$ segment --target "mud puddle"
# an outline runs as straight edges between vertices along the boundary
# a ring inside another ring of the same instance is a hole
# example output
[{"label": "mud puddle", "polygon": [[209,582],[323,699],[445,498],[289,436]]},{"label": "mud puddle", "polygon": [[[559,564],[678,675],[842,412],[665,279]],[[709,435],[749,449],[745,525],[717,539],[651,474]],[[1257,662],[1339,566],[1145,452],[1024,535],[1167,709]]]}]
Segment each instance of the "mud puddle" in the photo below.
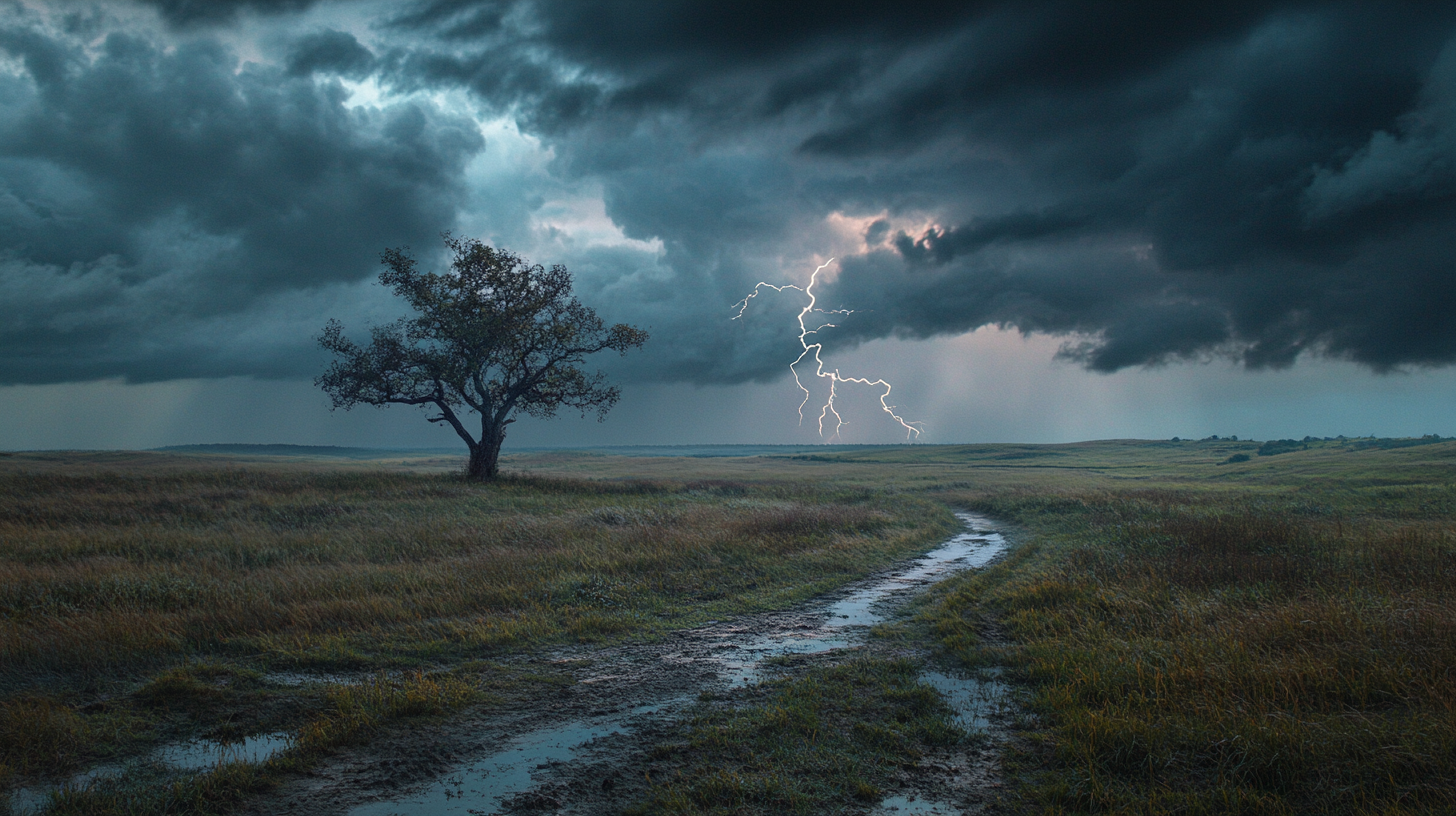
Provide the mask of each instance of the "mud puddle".
[{"label": "mud puddle", "polygon": [[[593,803],[615,787],[617,775],[611,756],[644,749],[656,733],[703,693],[754,684],[764,679],[767,659],[784,655],[825,653],[862,644],[870,626],[883,622],[892,609],[912,594],[960,570],[981,567],[1005,551],[1006,542],[986,517],[957,513],[966,529],[904,567],[857,584],[845,597],[787,612],[750,616],[674,634],[657,643],[597,649],[567,649],[556,656],[559,663],[576,666],[577,682],[563,699],[542,705],[556,710],[505,728],[492,723],[461,724],[485,751],[467,749],[422,785],[360,803],[358,784],[372,779],[388,784],[389,762],[362,758],[338,773],[335,782],[283,794],[292,801],[287,806],[262,808],[261,813],[340,812],[340,800],[357,802],[341,810],[352,816],[415,814],[422,816],[481,816],[505,811],[566,808],[568,812],[595,812]],[[960,725],[968,730],[983,728],[1004,687],[993,678],[967,679],[928,670],[922,678],[940,691],[957,712]],[[922,809],[929,803],[892,800],[882,803],[880,812],[952,812]]]},{"label": "mud puddle", "polygon": [[663,705],[642,706],[623,715],[573,721],[559,726],[535,730],[513,740],[507,748],[458,768],[420,790],[399,798],[371,803],[351,809],[350,816],[391,816],[395,814],[425,814],[446,813],[485,814],[498,812],[501,801],[531,788],[535,772],[573,761],[581,746],[603,737],[624,732],[632,718],[661,712]]},{"label": "mud puddle", "polygon": [[224,742],[209,740],[195,740],[165,745],[133,763],[100,765],[74,775],[61,786],[40,785],[16,789],[8,796],[11,813],[23,814],[40,812],[48,802],[51,791],[83,788],[101,781],[121,776],[129,765],[140,764],[158,765],[177,772],[192,772],[208,770],[222,763],[239,761],[260,762],[292,745],[292,736],[282,732],[249,737],[238,741]]},{"label": "mud puddle", "polygon": [[1005,551],[1006,542],[1000,533],[992,531],[989,520],[969,513],[956,513],[968,530],[954,536],[930,552],[903,568],[854,590],[846,597],[829,605],[820,625],[806,630],[768,631],[752,635],[737,643],[727,641],[738,636],[743,626],[724,633],[724,649],[709,659],[722,665],[720,673],[730,686],[756,683],[762,680],[761,663],[766,658],[790,654],[812,654],[846,648],[861,642],[868,627],[884,622],[889,601],[919,590],[960,570],[982,567]]}]

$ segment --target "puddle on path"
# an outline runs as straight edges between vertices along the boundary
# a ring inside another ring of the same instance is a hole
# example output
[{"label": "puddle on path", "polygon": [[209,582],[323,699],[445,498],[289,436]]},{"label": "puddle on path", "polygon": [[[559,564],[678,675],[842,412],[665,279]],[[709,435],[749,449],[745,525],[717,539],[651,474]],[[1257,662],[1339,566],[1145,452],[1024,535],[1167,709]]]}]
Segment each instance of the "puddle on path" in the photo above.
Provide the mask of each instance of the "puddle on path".
[{"label": "puddle on path", "polygon": [[1006,542],[1001,534],[990,530],[989,520],[973,514],[956,513],[968,531],[956,535],[903,569],[875,581],[827,607],[825,621],[819,628],[794,632],[773,632],[756,635],[743,644],[726,644],[726,650],[713,658],[723,666],[721,673],[731,686],[750,685],[762,681],[761,662],[768,657],[791,654],[813,654],[848,647],[864,637],[860,627],[872,626],[886,620],[876,609],[894,595],[923,588],[959,570],[982,567],[1005,550]]},{"label": "puddle on path", "polygon": [[[13,790],[9,797],[11,813],[18,814],[38,813],[48,801],[50,791],[58,789],[47,786],[33,786]],[[71,777],[62,787],[80,788],[100,779],[116,776],[123,770],[121,765],[104,765],[92,768]]]},{"label": "puddle on path", "polygon": [[[698,663],[713,667],[712,678],[669,698],[622,713],[567,722],[519,735],[504,749],[460,767],[425,787],[391,800],[374,802],[351,809],[348,816],[391,816],[396,813],[423,816],[479,816],[498,813],[504,801],[532,787],[534,773],[573,760],[592,741],[611,734],[631,731],[634,719],[677,710],[689,704],[701,688],[717,685],[740,686],[762,680],[761,661],[779,655],[816,653],[845,648],[862,640],[869,626],[882,622],[881,604],[902,593],[920,589],[957,571],[983,566],[1004,551],[1007,544],[988,519],[971,514],[956,513],[967,529],[900,570],[874,580],[827,607],[820,625],[749,634],[747,626],[730,623],[712,627],[721,641],[704,653],[665,655],[666,661]],[[958,713],[959,724],[966,728],[984,728],[991,699],[1003,688],[998,682],[961,679],[929,671],[923,678],[942,692]],[[951,810],[919,809],[921,802],[895,803],[898,798],[885,801],[883,807],[899,807],[901,813],[943,813]]]},{"label": "puddle on path", "polygon": [[[292,745],[292,737],[282,732],[249,737],[239,741],[226,743],[208,740],[197,740],[163,746],[145,757],[141,762],[161,764],[177,771],[188,772],[208,770],[224,762],[243,761],[260,762]],[[51,791],[66,788],[83,788],[100,780],[117,777],[125,771],[126,766],[119,764],[108,764],[91,768],[72,777],[59,787],[36,786],[17,789],[11,792],[9,799],[11,812],[16,814],[39,813],[47,803]]]},{"label": "puddle on path", "polygon": [[990,678],[961,678],[934,671],[923,671],[919,679],[937,690],[956,712],[955,723],[964,730],[971,731],[983,730],[990,726],[989,716],[994,713],[1006,698],[1007,686],[998,679],[1000,669],[982,670]]},{"label": "puddle on path", "polygon": [[[367,804],[350,810],[350,816],[386,816],[424,814],[496,814],[503,799],[530,788],[534,772],[572,759],[580,747],[598,738],[626,730],[630,719],[663,710],[665,704],[638,707],[622,714],[570,722],[559,726],[532,731],[513,740],[506,749],[463,766],[437,780],[424,789],[401,798]],[[671,702],[680,706],[685,700]]]},{"label": "puddle on path", "polygon": [[912,799],[902,796],[896,796],[885,799],[873,812],[877,816],[895,814],[899,816],[922,816],[959,814],[961,810],[949,804],[921,798]]},{"label": "puddle on path", "polygon": [[152,756],[157,760],[179,770],[194,771],[210,769],[221,763],[238,761],[261,762],[291,746],[293,738],[287,733],[280,732],[249,737],[237,742],[223,743],[207,740],[200,740],[170,745],[159,750]]}]

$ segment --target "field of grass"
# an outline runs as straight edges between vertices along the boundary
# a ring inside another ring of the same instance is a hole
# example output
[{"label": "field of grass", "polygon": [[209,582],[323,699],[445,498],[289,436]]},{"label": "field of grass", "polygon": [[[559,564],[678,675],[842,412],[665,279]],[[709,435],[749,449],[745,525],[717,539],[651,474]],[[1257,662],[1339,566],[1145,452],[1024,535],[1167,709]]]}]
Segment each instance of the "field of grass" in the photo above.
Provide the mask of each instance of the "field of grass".
[{"label": "field of grass", "polygon": [[[1036,724],[1010,747],[1017,809],[1048,813],[1424,813],[1456,810],[1456,442],[1427,440],[1406,447],[1370,440],[1312,441],[1261,452],[1258,442],[1212,440],[1045,445],[906,446],[716,459],[537,452],[505,458],[513,477],[487,487],[459,482],[439,455],[381,460],[172,454],[9,454],[0,461],[0,787],[56,777],[91,762],[136,755],[161,739],[290,730],[302,746],[265,766],[173,782],[182,812],[216,810],[396,716],[439,716],[461,705],[505,705],[554,678],[495,661],[555,643],[641,637],[736,612],[787,607],[924,548],[954,525],[948,508],[975,509],[1018,526],[1014,554],[996,568],[950,582],[923,607],[921,627],[967,665],[1004,664],[1021,683]],[[712,812],[704,797],[732,781],[745,813],[832,799],[848,788],[774,787],[781,774],[817,775],[814,750],[782,752],[809,716],[828,725],[814,734],[863,759],[845,785],[875,786],[876,746],[853,727],[894,709],[898,668],[879,665],[788,680],[740,715],[692,724],[683,739],[713,756],[737,756],[738,777],[713,780],[714,767],[658,789],[647,811]],[[380,672],[376,698],[353,700],[342,687],[286,688],[270,679],[277,670]],[[56,803],[57,812],[119,812],[127,790],[96,790],[84,801]],[[876,689],[859,714],[827,703],[855,698]],[[1004,627],[1011,643],[986,641],[988,627]]]},{"label": "field of grass", "polygon": [[[339,689],[291,688],[269,680],[270,671],[424,671],[419,682],[435,682],[438,671],[479,687],[537,682],[504,676],[489,659],[551,644],[642,636],[737,612],[783,607],[842,584],[929,545],[955,524],[949,513],[930,501],[852,487],[700,480],[593,481],[514,477],[487,486],[467,483],[447,474],[384,472],[306,462],[248,463],[162,455],[17,454],[0,458],[0,770],[0,785],[56,778],[87,763],[136,755],[160,741],[193,736],[240,736],[283,728],[308,737],[298,744],[323,749],[355,732]],[[380,705],[381,717],[421,712]],[[453,693],[451,706],[471,697]]]},{"label": "field of grass", "polygon": [[[940,492],[940,497],[1018,524],[1028,533],[1012,559],[992,570],[958,580],[928,614],[948,647],[969,662],[1006,662],[1028,683],[1031,705],[1044,723],[1015,757],[1028,810],[1049,813],[1428,813],[1456,811],[1456,474],[1456,444],[1400,449],[1330,445],[1224,467],[1243,469],[1236,477],[1172,471],[1149,483],[1010,487],[986,484]],[[977,630],[993,619],[1006,625],[1016,645],[991,649],[980,644]]]}]

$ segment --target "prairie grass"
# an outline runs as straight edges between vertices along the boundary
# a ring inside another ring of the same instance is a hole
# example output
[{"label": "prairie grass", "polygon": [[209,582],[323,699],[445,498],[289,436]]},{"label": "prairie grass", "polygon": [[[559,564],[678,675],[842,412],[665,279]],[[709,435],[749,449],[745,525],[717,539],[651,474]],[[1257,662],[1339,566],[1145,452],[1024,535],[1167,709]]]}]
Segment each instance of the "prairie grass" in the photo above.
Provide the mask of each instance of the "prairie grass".
[{"label": "prairie grass", "polygon": [[[995,568],[947,582],[924,603],[924,628],[967,664],[1006,664],[1024,682],[1034,719],[1009,756],[1028,809],[1048,813],[1456,813],[1456,442],[1387,446],[1380,440],[1319,441],[1269,457],[1253,441],[1111,442],[1064,445],[912,446],[774,458],[652,459],[556,453],[512,456],[505,465],[541,473],[477,487],[443,474],[441,458],[343,464],[127,454],[18,454],[0,459],[0,787],[56,775],[100,759],[135,757],[161,736],[291,731],[295,748],[261,764],[231,764],[197,776],[135,774],[55,802],[59,813],[218,812],[280,775],[302,771],[338,744],[367,740],[385,721],[518,697],[549,678],[510,680],[489,659],[554,643],[637,637],[737,612],[786,607],[919,550],[954,526],[946,506],[978,510],[1020,526],[1011,554]],[[880,773],[941,736],[905,725],[939,716],[899,669],[877,664],[775,684],[734,713],[703,714],[660,759],[683,777],[660,780],[645,808],[671,812],[769,812],[862,806],[878,795]],[[265,672],[291,668],[356,671],[364,683],[305,692],[269,685]]]},{"label": "prairie grass", "polygon": [[661,779],[629,813],[680,814],[766,814],[837,811],[849,806],[868,807],[883,797],[882,787],[903,767],[912,766],[930,747],[953,744],[967,737],[950,723],[951,710],[932,688],[917,682],[918,667],[913,661],[858,657],[836,666],[812,668],[796,678],[770,682],[745,703],[728,709],[711,708],[685,721],[679,741],[661,744],[653,753],[659,764],[653,777]]},{"label": "prairie grass", "polygon": [[639,629],[645,621],[685,614],[706,602],[750,606],[822,590],[877,559],[891,558],[946,527],[943,517],[923,524],[897,505],[866,493],[831,495],[809,491],[754,491],[720,485],[594,485],[520,480],[488,488],[471,487],[445,477],[311,476],[218,472],[162,478],[84,477],[12,477],[0,481],[7,500],[0,508],[0,682],[14,684],[33,674],[108,675],[122,668],[196,653],[257,655],[269,665],[368,667],[383,659],[405,661],[571,636],[587,639]]},{"label": "prairie grass", "polygon": [[[939,505],[864,489],[721,481],[598,481],[519,477],[479,486],[445,475],[194,465],[194,469],[31,468],[6,460],[0,487],[0,777],[39,778],[145,748],[147,731],[176,735],[218,728],[211,720],[247,705],[292,707],[285,724],[304,729],[300,741],[336,742],[339,734],[365,734],[376,720],[425,712],[416,703],[380,705],[332,697],[307,696],[260,684],[261,672],[284,669],[375,671],[430,670],[555,643],[642,636],[712,616],[785,605],[828,590],[928,544],[955,524]],[[458,704],[462,691],[439,692]]]},{"label": "prairie grass", "polygon": [[329,708],[326,714],[299,729],[295,748],[302,753],[316,753],[339,745],[364,741],[377,728],[386,721],[403,717],[437,715],[447,713],[479,699],[481,695],[475,685],[454,675],[427,675],[423,672],[414,672],[400,679],[379,673],[364,683],[334,686],[327,694]]},{"label": "prairie grass", "polygon": [[[455,676],[413,672],[397,678],[379,674],[359,684],[335,686],[327,693],[328,707],[326,713],[297,730],[290,748],[261,762],[224,761],[212,769],[181,775],[162,767],[142,765],[121,776],[100,779],[84,786],[64,788],[51,794],[46,813],[50,816],[145,816],[181,813],[201,814],[224,813],[251,794],[265,789],[285,774],[305,770],[334,747],[363,742],[384,722],[404,717],[446,714],[480,698],[475,686]],[[175,672],[151,685],[180,686],[194,690],[195,677],[185,672]]]},{"label": "prairie grass", "polygon": [[[1011,560],[986,573],[961,579],[931,613],[945,645],[968,661],[1009,660],[1034,687],[1034,709],[1045,718],[1040,747],[1020,757],[1029,797],[1046,813],[1429,813],[1456,810],[1456,538],[1450,483],[1416,487],[1346,486],[1340,489],[1213,491],[1191,487],[1080,492],[993,491],[949,497],[1026,526],[1034,534]],[[1006,623],[1018,645],[992,650],[979,641],[975,631],[986,615]]]}]

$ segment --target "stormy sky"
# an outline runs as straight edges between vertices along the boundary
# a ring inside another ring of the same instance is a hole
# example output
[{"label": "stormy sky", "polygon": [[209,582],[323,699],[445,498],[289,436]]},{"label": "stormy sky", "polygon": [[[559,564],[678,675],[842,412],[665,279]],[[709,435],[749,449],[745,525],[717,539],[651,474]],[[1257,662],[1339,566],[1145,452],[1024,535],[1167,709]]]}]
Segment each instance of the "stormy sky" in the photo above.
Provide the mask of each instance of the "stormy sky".
[{"label": "stormy sky", "polygon": [[[360,333],[400,313],[376,279],[381,249],[407,245],[424,264],[442,264],[440,233],[450,229],[574,271],[579,296],[605,318],[649,328],[653,340],[640,353],[600,363],[623,388],[624,402],[606,423],[526,424],[510,443],[807,442],[819,437],[796,423],[797,292],[765,293],[736,321],[734,304],[761,282],[806,284],[811,270],[834,257],[815,290],[824,309],[854,309],[820,333],[831,368],[894,382],[897,411],[926,423],[925,441],[1051,441],[1118,436],[1456,434],[1456,5],[1373,3],[914,3],[589,2],[585,0],[361,2],[155,0],[0,4],[0,447],[119,447],[230,441],[401,445],[454,443],[407,409],[330,414],[311,381],[327,362],[314,340],[329,317]],[[868,393],[845,393],[845,442],[890,442],[902,437]]]}]

